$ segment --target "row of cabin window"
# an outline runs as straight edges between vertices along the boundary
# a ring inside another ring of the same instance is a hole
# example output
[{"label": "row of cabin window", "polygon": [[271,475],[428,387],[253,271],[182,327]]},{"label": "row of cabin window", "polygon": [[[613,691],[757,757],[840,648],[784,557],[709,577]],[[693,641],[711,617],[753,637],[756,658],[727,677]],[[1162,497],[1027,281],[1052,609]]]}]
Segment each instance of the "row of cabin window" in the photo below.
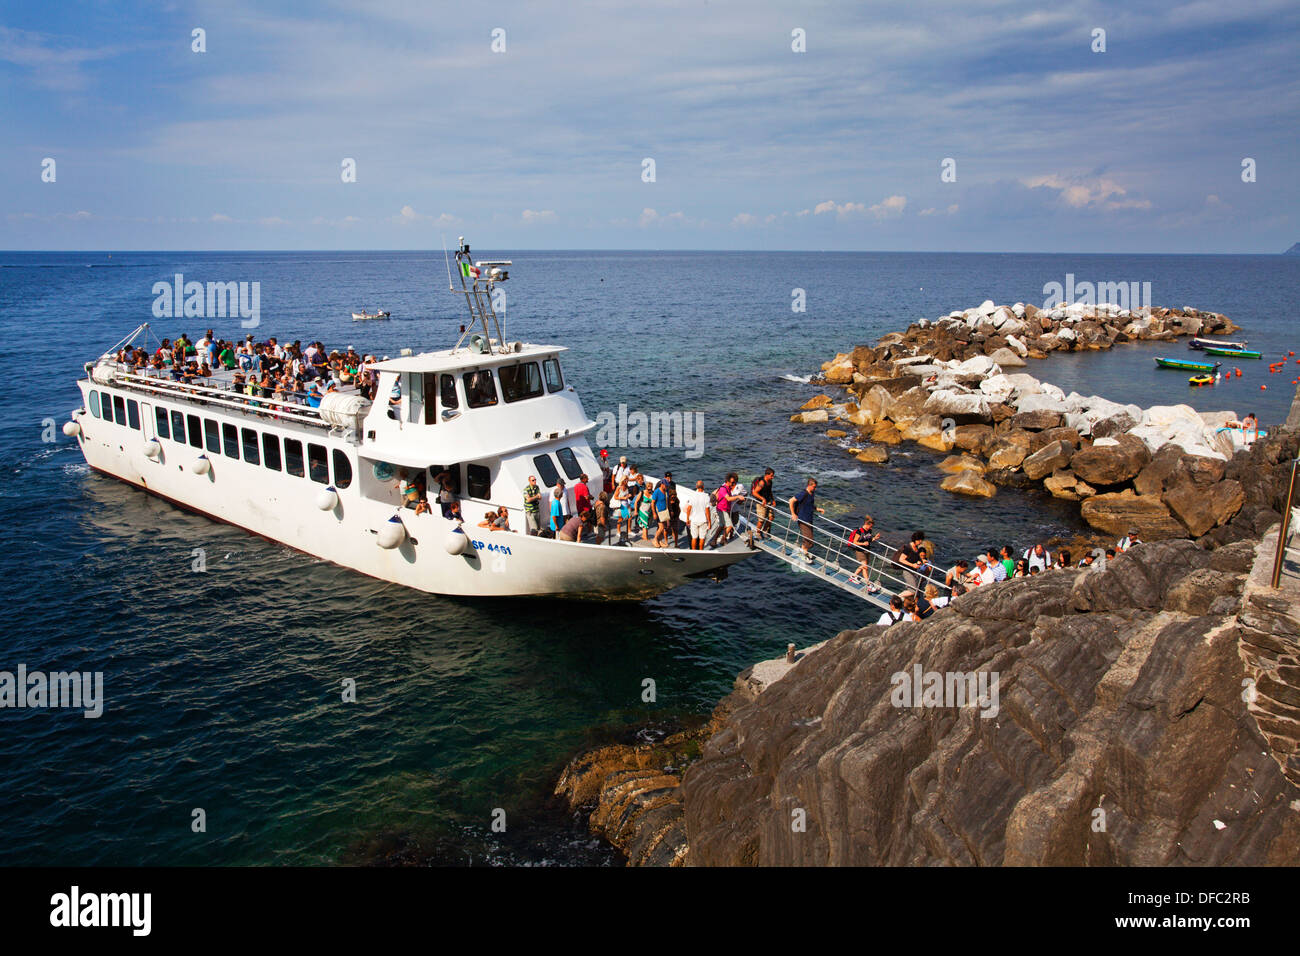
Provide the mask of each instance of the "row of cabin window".
[{"label": "row of cabin window", "polygon": [[[497,368],[497,376],[500,380],[502,397],[507,404],[542,396],[544,377],[546,390],[552,393],[562,390],[564,386],[558,359],[549,357],[543,361],[541,370],[535,361]],[[424,424],[436,423],[435,406],[439,402],[443,409],[454,409],[460,406],[453,375],[429,373],[423,377]],[[498,401],[496,386],[491,369],[483,369],[462,374],[468,408],[494,407]],[[423,373],[413,373],[412,378],[418,377]]]},{"label": "row of cabin window", "polygon": [[[302,441],[287,437],[283,438],[283,457],[279,436],[233,425],[155,406],[156,435],[183,445],[187,443],[192,447],[258,465],[325,484],[330,484],[328,450],[322,445],[308,442],[305,460]],[[89,395],[92,416],[140,430],[140,413],[137,401],[119,396],[100,395],[93,389]],[[341,449],[333,449],[334,487],[341,489],[349,488],[353,477],[351,462]]]},{"label": "row of cabin window", "polygon": [[[470,463],[465,465],[466,491],[469,498],[491,501],[491,471],[487,466]],[[533,463],[543,487],[552,488],[559,479],[559,474],[548,453],[533,457]],[[561,448],[555,454],[569,479],[574,482],[582,476],[583,470],[571,448]],[[450,476],[453,494],[459,496],[461,492],[459,468],[454,466],[430,465],[428,471],[433,479],[445,471]]]}]

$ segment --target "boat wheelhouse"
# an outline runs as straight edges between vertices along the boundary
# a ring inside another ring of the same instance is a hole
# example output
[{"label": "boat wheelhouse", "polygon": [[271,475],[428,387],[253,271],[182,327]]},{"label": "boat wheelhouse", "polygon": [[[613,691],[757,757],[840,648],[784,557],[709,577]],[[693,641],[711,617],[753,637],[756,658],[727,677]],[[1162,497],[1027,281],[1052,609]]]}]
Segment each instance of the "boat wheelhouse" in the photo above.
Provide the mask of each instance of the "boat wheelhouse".
[{"label": "boat wheelhouse", "polygon": [[[253,395],[236,389],[234,371],[224,370],[187,382],[123,365],[117,349],[149,340],[147,323],[88,367],[81,388],[83,403],[66,426],[92,468],[177,504],[345,567],[420,590],[449,595],[643,599],[695,578],[721,575],[726,567],[754,553],[738,539],[714,549],[657,548],[640,541],[572,542],[524,533],[523,488],[534,475],[545,492],[564,480],[567,512],[574,510],[573,486],[585,472],[598,495],[603,466],[586,439],[596,424],[588,418],[562,364],[563,346],[506,341],[491,305],[492,286],[507,279],[506,262],[471,262],[464,242],[456,251],[465,299],[475,321],[449,350],[404,355],[371,364],[378,381],[374,402],[351,386],[318,397]],[[433,508],[420,514],[406,507],[398,487],[403,475],[424,474]],[[505,507],[513,534],[476,526],[483,514]],[[436,499],[441,480],[459,506],[464,523],[445,516]]]}]

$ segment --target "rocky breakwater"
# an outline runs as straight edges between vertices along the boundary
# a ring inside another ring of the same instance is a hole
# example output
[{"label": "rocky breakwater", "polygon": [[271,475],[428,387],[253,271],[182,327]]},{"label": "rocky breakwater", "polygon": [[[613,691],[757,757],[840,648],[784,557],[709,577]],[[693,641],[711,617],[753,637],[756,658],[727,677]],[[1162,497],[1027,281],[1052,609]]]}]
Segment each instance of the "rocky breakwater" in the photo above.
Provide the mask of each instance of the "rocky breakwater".
[{"label": "rocky breakwater", "polygon": [[[834,425],[826,433],[862,461],[885,461],[888,446],[908,440],[950,455],[938,464],[946,491],[991,497],[999,485],[1040,486],[1057,498],[1081,502],[1082,517],[1094,528],[1119,536],[1136,527],[1143,538],[1202,537],[1231,524],[1252,499],[1250,471],[1241,433],[1222,430],[1235,412],[1200,413],[1185,405],[1143,407],[1116,403],[1100,396],[1069,393],[1016,369],[1054,349],[1105,348],[1122,341],[1176,338],[1188,334],[1226,333],[1238,328],[1225,316],[1188,309],[1123,310],[1072,305],[1045,312],[1020,303],[1008,307],[986,302],[981,307],[884,336],[875,347],[859,347],[823,365],[824,383],[843,386],[848,393],[841,402],[822,394],[809,401],[791,421]],[[1275,468],[1263,476],[1268,488],[1253,497],[1256,503],[1270,496]]]}]

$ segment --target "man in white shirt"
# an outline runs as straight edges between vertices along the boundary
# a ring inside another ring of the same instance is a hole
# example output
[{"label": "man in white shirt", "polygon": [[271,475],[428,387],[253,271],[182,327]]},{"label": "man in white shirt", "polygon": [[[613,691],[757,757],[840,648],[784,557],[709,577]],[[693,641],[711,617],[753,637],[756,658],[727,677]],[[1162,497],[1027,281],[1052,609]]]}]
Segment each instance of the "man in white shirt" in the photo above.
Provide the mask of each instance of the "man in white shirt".
[{"label": "man in white shirt", "polygon": [[1031,571],[1036,568],[1040,572],[1047,570],[1051,563],[1051,556],[1040,542],[1024,553],[1024,557],[1028,563],[1028,567]]},{"label": "man in white shirt", "polygon": [[630,477],[631,471],[627,461],[627,456],[620,456],[619,463],[613,471],[612,479],[615,487],[624,479]]},{"label": "man in white shirt", "polygon": [[905,616],[902,598],[896,595],[890,599],[890,607],[878,619],[877,624],[886,627],[902,621]]},{"label": "man in white shirt", "polygon": [[975,562],[975,570],[971,572],[972,576],[978,583],[981,586],[994,583],[995,579],[993,570],[990,566],[986,555],[981,554],[976,557]]},{"label": "man in white shirt", "polygon": [[695,490],[682,490],[679,494],[679,502],[682,516],[688,526],[692,550],[702,550],[713,523],[713,517],[708,494],[702,480],[697,480]]}]

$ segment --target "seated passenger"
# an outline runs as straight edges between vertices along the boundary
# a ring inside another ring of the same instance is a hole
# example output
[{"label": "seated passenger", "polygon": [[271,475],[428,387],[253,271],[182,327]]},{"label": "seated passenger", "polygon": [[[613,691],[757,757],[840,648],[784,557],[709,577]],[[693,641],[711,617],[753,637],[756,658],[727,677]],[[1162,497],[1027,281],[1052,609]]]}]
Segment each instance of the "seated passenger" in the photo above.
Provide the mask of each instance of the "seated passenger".
[{"label": "seated passenger", "polygon": [[509,532],[512,530],[509,525],[508,511],[505,506],[500,506],[497,510],[491,525],[491,530]]}]

